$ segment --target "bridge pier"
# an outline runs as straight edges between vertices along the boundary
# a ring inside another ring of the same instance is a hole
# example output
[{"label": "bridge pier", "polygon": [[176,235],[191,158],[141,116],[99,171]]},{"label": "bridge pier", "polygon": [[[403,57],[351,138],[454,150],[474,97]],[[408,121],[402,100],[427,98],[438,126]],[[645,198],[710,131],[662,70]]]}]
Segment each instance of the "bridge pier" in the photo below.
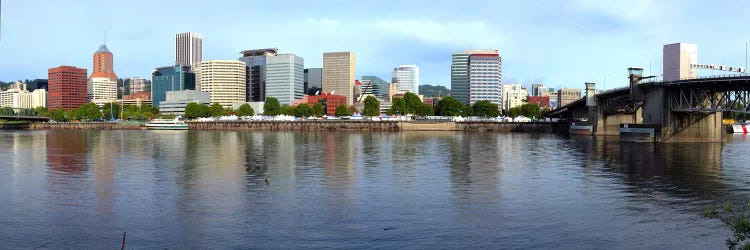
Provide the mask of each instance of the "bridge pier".
[{"label": "bridge pier", "polygon": [[643,119],[645,124],[649,124],[657,128],[655,135],[654,142],[662,142],[666,143],[677,142],[723,142],[725,132],[722,122],[723,116],[721,112],[676,112],[672,110],[670,100],[674,97],[671,95],[678,95],[680,92],[665,88],[652,88],[645,92],[647,100],[644,104],[643,113]]}]

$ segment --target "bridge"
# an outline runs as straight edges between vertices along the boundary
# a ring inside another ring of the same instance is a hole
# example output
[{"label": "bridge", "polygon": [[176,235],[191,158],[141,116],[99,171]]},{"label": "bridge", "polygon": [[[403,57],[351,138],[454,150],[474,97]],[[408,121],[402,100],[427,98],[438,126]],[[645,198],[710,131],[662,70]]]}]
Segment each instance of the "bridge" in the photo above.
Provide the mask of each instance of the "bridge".
[{"label": "bridge", "polygon": [[625,141],[671,142],[722,142],[725,131],[722,121],[722,112],[750,113],[750,75],[713,76],[673,81],[641,81],[647,78],[641,75],[642,69],[630,68],[630,86],[596,93],[594,83],[586,83],[586,96],[550,112],[550,116],[574,121],[571,127],[571,133],[602,135],[618,135]]},{"label": "bridge", "polygon": [[28,109],[18,108],[4,107],[0,109],[0,120],[23,121],[40,122],[44,122],[49,121],[49,118],[40,116],[34,109]]}]

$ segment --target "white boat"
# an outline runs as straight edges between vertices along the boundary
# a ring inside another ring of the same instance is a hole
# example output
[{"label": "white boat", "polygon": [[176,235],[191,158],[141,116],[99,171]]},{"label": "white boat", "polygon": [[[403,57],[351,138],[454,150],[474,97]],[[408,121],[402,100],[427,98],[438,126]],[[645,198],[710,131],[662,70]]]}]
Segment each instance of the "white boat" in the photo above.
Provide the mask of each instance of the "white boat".
[{"label": "white boat", "polygon": [[738,124],[734,124],[736,125],[732,125],[733,133],[738,134],[747,134],[750,129],[750,125]]},{"label": "white boat", "polygon": [[188,126],[183,120],[179,118],[176,118],[172,120],[164,119],[155,119],[151,121],[149,121],[146,125],[147,129],[154,130],[187,130]]}]

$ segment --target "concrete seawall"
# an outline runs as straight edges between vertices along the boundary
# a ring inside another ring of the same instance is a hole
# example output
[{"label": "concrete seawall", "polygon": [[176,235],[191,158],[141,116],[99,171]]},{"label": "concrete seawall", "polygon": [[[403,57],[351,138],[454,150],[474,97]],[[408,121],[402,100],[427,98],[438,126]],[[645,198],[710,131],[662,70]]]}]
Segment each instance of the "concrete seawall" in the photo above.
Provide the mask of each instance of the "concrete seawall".
[{"label": "concrete seawall", "polygon": [[87,123],[33,123],[29,125],[28,129],[41,130],[63,129],[78,130],[86,129],[101,130],[141,130],[147,128],[138,124],[128,123],[121,123],[99,122],[89,122]]},{"label": "concrete seawall", "polygon": [[[259,130],[282,131],[322,131],[345,130],[380,131],[445,131],[510,132],[553,133],[551,132],[563,131],[567,132],[567,126],[553,123],[509,123],[487,122],[432,122],[412,121],[408,122],[390,121],[381,121],[377,122],[367,121],[256,121],[252,122],[238,121],[218,121],[216,122],[188,122],[188,125],[191,130]],[[557,127],[565,127],[561,129],[557,129]]]}]

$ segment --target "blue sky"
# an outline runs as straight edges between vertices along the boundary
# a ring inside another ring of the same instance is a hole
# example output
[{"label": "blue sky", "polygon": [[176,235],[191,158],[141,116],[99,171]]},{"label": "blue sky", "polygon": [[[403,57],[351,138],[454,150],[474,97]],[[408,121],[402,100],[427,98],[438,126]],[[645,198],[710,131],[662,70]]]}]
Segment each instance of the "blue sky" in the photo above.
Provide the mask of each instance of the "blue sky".
[{"label": "blue sky", "polygon": [[[2,0],[2,37],[0,41],[0,80],[46,78],[47,69],[61,65],[70,65],[92,69],[92,53],[105,41],[115,57],[115,70],[119,77],[148,77],[153,68],[172,64],[174,60],[174,33],[188,31],[198,32],[204,35],[204,59],[237,59],[239,50],[278,47],[281,53],[293,53],[305,58],[305,67],[321,67],[323,51],[354,51],[357,56],[357,76],[375,75],[388,80],[393,67],[403,64],[415,64],[420,66],[422,83],[450,86],[450,53],[470,49],[499,49],[503,62],[504,82],[542,82],[551,87],[564,86],[582,88],[585,81],[596,81],[599,88],[625,86],[627,66],[642,66],[655,75],[661,74],[661,52],[663,43],[686,42],[699,44],[698,62],[745,66],[745,42],[749,40],[750,2],[735,0],[700,1],[649,1],[641,0],[619,1],[472,1],[400,1],[396,0],[368,1],[241,1],[217,0],[207,1],[137,0],[119,1],[49,0]],[[700,72],[705,75],[719,72]]]}]

